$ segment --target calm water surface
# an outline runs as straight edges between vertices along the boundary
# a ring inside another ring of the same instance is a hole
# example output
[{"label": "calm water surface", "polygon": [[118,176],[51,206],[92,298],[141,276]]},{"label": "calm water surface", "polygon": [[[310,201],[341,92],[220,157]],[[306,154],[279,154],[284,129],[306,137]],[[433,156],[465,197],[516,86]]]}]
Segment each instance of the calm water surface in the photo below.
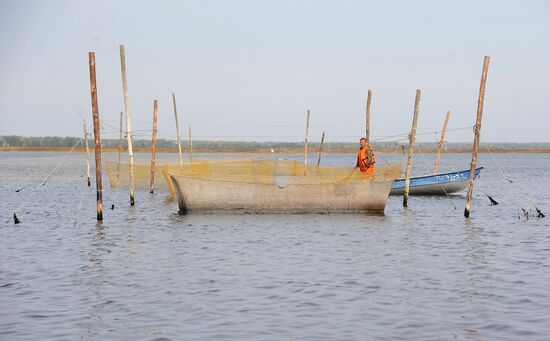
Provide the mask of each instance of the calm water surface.
[{"label": "calm water surface", "polygon": [[[146,189],[137,191],[137,205],[130,208],[127,189],[110,189],[105,177],[105,221],[101,226],[95,223],[95,189],[84,186],[84,155],[70,155],[44,186],[37,186],[64,154],[60,153],[0,153],[0,340],[107,340],[168,340],[455,340],[550,340],[550,219],[518,219],[518,208],[528,208],[528,199],[550,215],[550,154],[481,155],[480,163],[485,168],[475,190],[471,220],[463,219],[464,193],[450,197],[411,197],[408,210],[402,207],[400,197],[390,197],[385,216],[351,215],[261,215],[177,214],[177,203],[170,201],[164,189],[151,196]],[[467,168],[469,155],[444,155],[441,166],[448,169]],[[354,155],[326,155],[323,162],[328,165],[354,164]],[[416,155],[415,173],[428,173],[434,156]],[[379,163],[405,160],[402,155],[380,155]],[[22,204],[20,225],[14,225],[10,214]],[[501,205],[491,206],[483,192],[493,196]],[[161,154],[160,159],[177,159],[175,155]],[[106,158],[114,160],[117,156],[109,153]]]}]

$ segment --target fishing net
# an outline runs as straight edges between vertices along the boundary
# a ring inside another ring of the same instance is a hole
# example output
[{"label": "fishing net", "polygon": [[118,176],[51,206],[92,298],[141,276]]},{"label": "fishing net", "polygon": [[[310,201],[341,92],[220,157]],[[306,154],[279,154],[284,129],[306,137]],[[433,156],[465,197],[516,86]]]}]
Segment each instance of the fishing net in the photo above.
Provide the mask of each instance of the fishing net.
[{"label": "fishing net", "polygon": [[[383,180],[399,178],[401,173],[401,163],[385,166],[376,166],[373,176],[367,177],[358,170],[351,167],[334,167],[307,165],[293,160],[270,159],[239,159],[213,159],[181,163],[165,163],[158,165],[155,170],[155,187],[168,189],[173,197],[174,191],[168,174],[195,178],[242,183],[275,184],[280,186],[340,183],[349,183],[367,180]],[[127,163],[121,164],[110,162],[105,162],[110,181],[112,187],[129,186],[129,167]],[[144,163],[134,163],[134,181],[137,188],[148,188],[150,182],[151,170],[150,164]]]}]

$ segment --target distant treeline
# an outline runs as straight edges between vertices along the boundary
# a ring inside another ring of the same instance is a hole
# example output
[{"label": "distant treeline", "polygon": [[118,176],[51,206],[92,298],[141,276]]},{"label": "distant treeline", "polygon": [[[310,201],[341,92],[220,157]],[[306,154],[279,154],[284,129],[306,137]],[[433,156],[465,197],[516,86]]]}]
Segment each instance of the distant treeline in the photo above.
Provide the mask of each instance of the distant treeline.
[{"label": "distant treeline", "polygon": [[[258,150],[281,149],[290,149],[303,148],[305,142],[266,142],[244,141],[199,141],[193,141],[193,150]],[[12,136],[0,136],[0,146],[9,147],[73,147],[78,142],[83,140],[79,137],[60,137],[54,136],[34,137]],[[550,149],[550,143],[482,143],[481,148],[489,148],[493,150],[527,150]],[[353,142],[329,142],[324,144],[325,150],[346,151],[357,149],[358,143]],[[374,142],[373,147],[378,150],[396,151],[401,150],[409,144],[405,142],[393,142]],[[472,143],[460,143],[446,142],[446,151],[465,151],[472,148]],[[157,139],[157,148],[176,148],[176,140]],[[416,148],[420,150],[437,150],[437,143],[429,142],[417,142]],[[105,148],[118,148],[119,140],[111,139],[102,139],[102,146]],[[149,148],[151,145],[151,140],[137,139],[133,141],[135,148]],[[308,145],[313,148],[318,148],[320,143],[311,141]],[[188,141],[181,141],[184,148],[188,147]],[[90,146],[93,146],[94,140],[89,139]]]}]

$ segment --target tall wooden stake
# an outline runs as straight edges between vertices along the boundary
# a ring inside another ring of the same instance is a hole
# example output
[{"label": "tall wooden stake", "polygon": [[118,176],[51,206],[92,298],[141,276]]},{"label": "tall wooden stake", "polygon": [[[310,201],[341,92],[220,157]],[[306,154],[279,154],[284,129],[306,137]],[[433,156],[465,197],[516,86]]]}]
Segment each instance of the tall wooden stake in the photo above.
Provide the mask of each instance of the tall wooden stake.
[{"label": "tall wooden stake", "polygon": [[177,143],[179,154],[180,166],[183,166],[183,161],[181,145],[180,133],[178,121],[178,117],[177,113],[176,102],[175,94],[173,91],[172,95],[173,99],[173,103],[175,119],[177,134]]},{"label": "tall wooden stake", "polygon": [[87,120],[83,119],[84,140],[85,144],[86,154],[86,168],[87,180],[87,184],[90,188],[91,185],[90,176],[90,161],[89,154],[88,135],[86,121]]},{"label": "tall wooden stake", "polygon": [[102,223],[103,217],[102,192],[102,173],[101,150],[100,125],[97,95],[95,60],[95,52],[89,52],[89,63],[90,79],[91,97],[93,118],[94,130],[95,151],[96,185],[97,209],[97,220]]},{"label": "tall wooden stake", "polygon": [[435,163],[433,171],[433,174],[436,175],[437,173],[440,159],[445,143],[445,136],[448,123],[451,112],[449,111],[448,111],[446,116],[441,134],[441,137],[438,146],[438,150],[436,154]]},{"label": "tall wooden stake", "polygon": [[123,147],[123,137],[122,132],[123,116],[123,112],[120,112],[119,133],[119,138],[118,157],[117,170],[116,177],[117,185],[119,184],[120,180],[120,174],[121,158],[121,154]]},{"label": "tall wooden stake", "polygon": [[154,182],[156,163],[156,145],[157,123],[158,99],[157,101],[155,98],[154,102],[153,115],[153,124],[152,139],[152,143],[151,154],[152,152],[151,161],[151,165],[150,186],[150,194],[154,193]]},{"label": "tall wooden stake", "polygon": [[189,135],[189,144],[190,162],[194,161],[193,160],[193,152],[192,137],[192,133],[191,126],[188,127]]},{"label": "tall wooden stake", "polygon": [[468,185],[464,215],[467,219],[470,215],[471,203],[471,199],[472,195],[475,176],[475,172],[480,139],[480,135],[482,120],[486,81],[490,58],[489,56],[485,56],[484,59],[481,80],[479,93],[477,110],[476,123],[474,127],[474,141],[470,171],[470,176]]},{"label": "tall wooden stake", "polygon": [[322,136],[319,149],[319,153],[317,163],[317,167],[321,166],[320,165],[323,148],[323,146],[325,135],[325,131],[324,133],[323,131]]},{"label": "tall wooden stake", "polygon": [[[308,161],[307,157],[308,151],[308,138],[310,119],[310,112],[308,109],[307,114],[307,118],[306,127],[305,138],[304,157],[304,165],[307,166],[307,162]],[[306,169],[308,167],[305,167],[304,170],[304,175],[306,171]]]},{"label": "tall wooden stake", "polygon": [[133,151],[132,136],[133,134],[131,126],[131,114],[128,96],[128,89],[126,73],[125,54],[125,49],[124,45],[120,45],[120,52],[121,68],[123,88],[124,98],[125,111],[126,115],[126,129],[128,150],[129,162],[130,184],[130,205],[133,206],[135,205],[135,197],[134,174],[134,164]]},{"label": "tall wooden stake", "polygon": [[367,143],[370,143],[370,120],[371,106],[372,92],[369,88],[368,92],[366,108],[366,131],[365,136]]},{"label": "tall wooden stake", "polygon": [[419,111],[419,107],[421,95],[421,90],[417,88],[416,92],[414,110],[412,128],[409,137],[409,145],[407,165],[406,169],[405,178],[405,189],[403,199],[403,206],[407,208],[408,202],[409,191],[410,183],[410,174],[412,166],[413,160],[413,153],[415,144],[416,130],[418,118]]}]

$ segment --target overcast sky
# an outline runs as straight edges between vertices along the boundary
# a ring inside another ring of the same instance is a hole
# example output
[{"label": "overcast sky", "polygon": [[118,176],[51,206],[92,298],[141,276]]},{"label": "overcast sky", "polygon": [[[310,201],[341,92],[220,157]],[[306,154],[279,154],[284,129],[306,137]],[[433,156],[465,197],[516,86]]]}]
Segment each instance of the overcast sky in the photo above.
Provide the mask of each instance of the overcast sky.
[{"label": "overcast sky", "polygon": [[[125,44],[131,109],[137,137],[150,138],[153,100],[159,99],[159,138],[175,137],[171,92],[176,92],[182,136],[187,136],[187,126],[192,125],[194,139],[210,139],[296,141],[303,139],[307,108],[312,111],[310,138],[316,141],[325,130],[329,141],[353,141],[364,134],[364,112],[367,90],[373,89],[372,116],[373,140],[410,131],[416,88],[423,90],[417,131],[422,133],[440,130],[447,110],[452,112],[449,129],[470,127],[474,124],[483,56],[491,55],[481,141],[550,142],[550,2],[540,1],[131,1],[40,1],[0,0],[0,135],[80,136],[83,118],[92,122],[87,52],[95,50],[96,58],[100,117],[104,123],[104,138],[117,138],[118,114],[124,110],[118,44]],[[471,141],[471,129],[448,132],[449,141]],[[420,141],[435,141],[436,134],[419,135]]]}]

